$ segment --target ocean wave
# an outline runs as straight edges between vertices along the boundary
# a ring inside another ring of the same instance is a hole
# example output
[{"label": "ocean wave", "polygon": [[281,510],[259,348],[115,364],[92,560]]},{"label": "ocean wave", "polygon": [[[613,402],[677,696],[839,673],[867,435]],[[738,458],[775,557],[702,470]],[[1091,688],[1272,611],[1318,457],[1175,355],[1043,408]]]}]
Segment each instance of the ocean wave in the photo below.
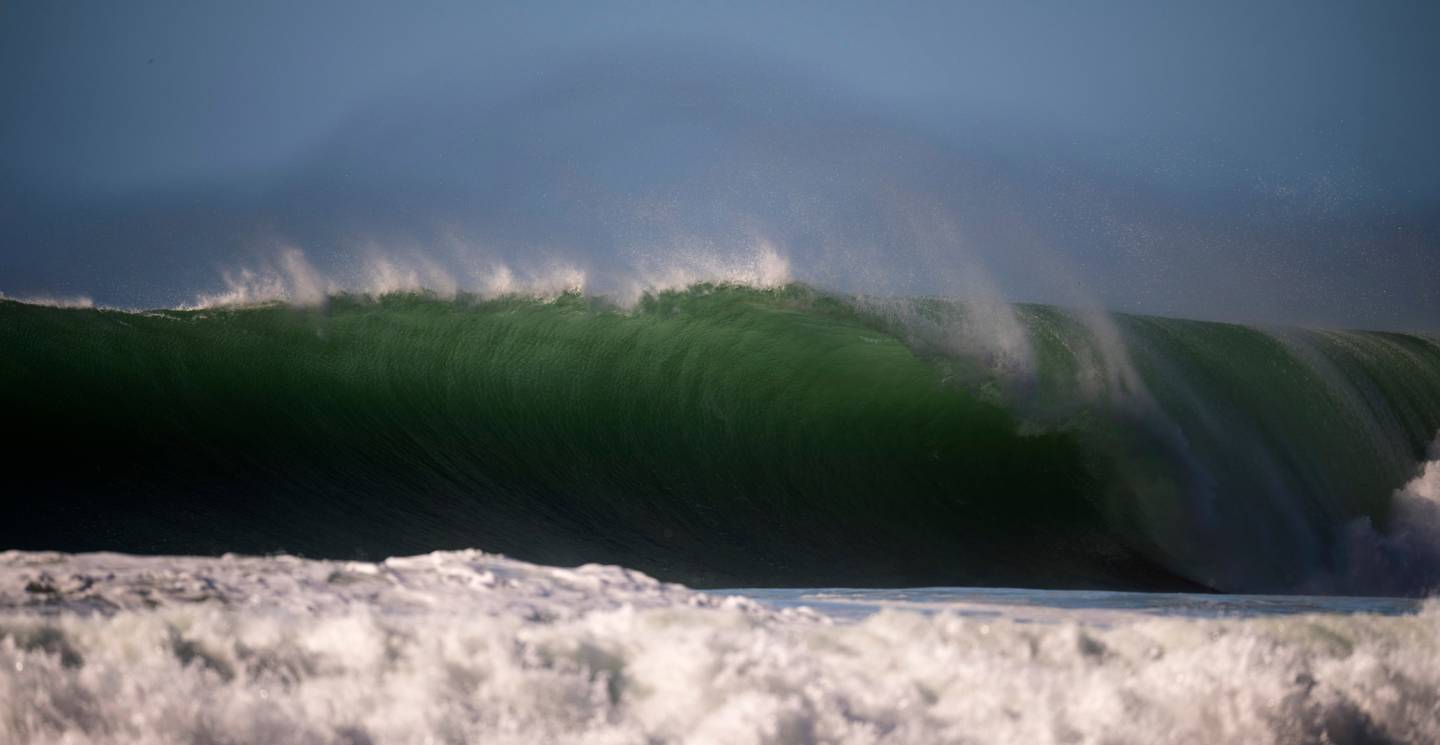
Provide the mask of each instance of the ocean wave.
[{"label": "ocean wave", "polygon": [[305,306],[270,303],[128,313],[0,303],[0,398],[12,429],[27,435],[11,447],[0,489],[27,499],[27,520],[0,525],[0,544],[15,548],[200,553],[291,551],[319,556],[368,558],[475,545],[544,563],[612,562],[692,585],[972,585],[1425,593],[1429,554],[1408,551],[1409,571],[1380,584],[1355,571],[1367,557],[1348,536],[1365,519],[1380,536],[1398,536],[1417,519],[1395,491],[1409,480],[1440,425],[1440,345],[1420,335],[1273,329],[1016,305],[995,309],[947,299],[850,297],[781,282],[783,268],[760,261],[744,281],[648,292],[629,302],[578,292],[444,295],[407,289],[424,276],[395,269],[381,294],[331,294],[327,279],[288,280],[325,301]]}]

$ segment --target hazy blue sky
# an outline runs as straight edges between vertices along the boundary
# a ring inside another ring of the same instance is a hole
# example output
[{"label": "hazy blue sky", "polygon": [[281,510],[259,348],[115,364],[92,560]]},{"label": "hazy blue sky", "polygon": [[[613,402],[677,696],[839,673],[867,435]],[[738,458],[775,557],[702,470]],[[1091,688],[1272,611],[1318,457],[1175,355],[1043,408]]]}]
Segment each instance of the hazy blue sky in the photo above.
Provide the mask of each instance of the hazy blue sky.
[{"label": "hazy blue sky", "polygon": [[179,303],[216,284],[219,273],[293,244],[325,270],[341,273],[359,250],[423,254],[448,267],[477,249],[515,263],[542,255],[567,257],[600,276],[681,242],[721,253],[762,238],[782,248],[798,278],[841,287],[896,292],[967,292],[983,282],[1015,298],[1072,302],[1088,297],[1117,308],[1204,317],[1440,329],[1440,4],[1429,2],[702,3],[20,2],[0,4],[0,290],[13,294],[85,294],[124,306]]}]

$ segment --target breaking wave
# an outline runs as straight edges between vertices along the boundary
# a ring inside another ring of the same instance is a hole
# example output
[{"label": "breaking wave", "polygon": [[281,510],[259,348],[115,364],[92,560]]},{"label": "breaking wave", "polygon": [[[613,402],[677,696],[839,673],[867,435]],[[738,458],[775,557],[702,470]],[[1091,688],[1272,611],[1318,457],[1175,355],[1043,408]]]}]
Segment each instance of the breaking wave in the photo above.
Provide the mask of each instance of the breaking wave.
[{"label": "breaking wave", "polygon": [[1424,593],[1436,582],[1432,496],[1408,483],[1440,426],[1440,348],[1432,338],[1406,334],[1278,329],[926,298],[846,296],[786,283],[784,263],[760,258],[735,269],[735,283],[693,284],[685,271],[651,279],[679,286],[614,298],[585,294],[578,276],[546,283],[500,277],[489,292],[417,291],[432,280],[418,267],[393,267],[375,293],[346,294],[306,271],[297,253],[272,287],[261,273],[235,279],[231,295],[189,309],[128,312],[0,303],[0,400],[12,438],[0,490],[26,500],[25,517],[0,526],[0,546],[166,553],[289,552],[364,559],[473,545],[548,564],[614,563],[693,585],[986,585]]}]

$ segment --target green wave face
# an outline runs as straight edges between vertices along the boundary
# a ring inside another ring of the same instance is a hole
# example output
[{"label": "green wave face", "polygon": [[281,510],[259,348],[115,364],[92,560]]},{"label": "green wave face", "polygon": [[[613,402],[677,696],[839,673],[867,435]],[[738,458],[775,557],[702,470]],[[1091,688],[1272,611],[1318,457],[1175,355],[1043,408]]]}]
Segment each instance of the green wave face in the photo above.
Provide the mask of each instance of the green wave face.
[{"label": "green wave face", "polygon": [[[1070,428],[1080,432],[1092,456],[1089,462],[1102,486],[1109,523],[1128,535],[1143,536],[1147,553],[1206,585],[1240,590],[1382,592],[1419,592],[1436,581],[1435,566],[1418,567],[1411,577],[1347,577],[1351,551],[1370,550],[1345,539],[1360,518],[1387,528],[1392,494],[1409,480],[1440,427],[1440,347],[1430,338],[1398,334],[1270,329],[1168,319],[1123,316],[1113,319],[1122,357],[1132,376],[1105,385]],[[1030,309],[1032,337],[1051,359],[1042,368],[1054,401],[1065,401],[1066,382],[1095,376],[1083,370],[1103,359],[1091,334],[1054,309]]]},{"label": "green wave face", "polygon": [[1343,527],[1363,515],[1385,527],[1390,492],[1405,482],[1440,423],[1440,351],[1431,340],[1405,335],[1284,331],[1135,317],[1098,322],[1055,308],[1023,306],[1009,311],[1028,351],[1017,365],[1000,364],[948,329],[977,327],[975,310],[939,301],[871,301],[827,295],[802,286],[773,290],[704,285],[648,297],[631,310],[572,294],[554,300],[335,296],[323,309],[264,307],[135,313],[0,304],[0,398],[16,440],[0,483],[24,514],[0,529],[5,547],[185,553],[287,551],[362,558],[470,545],[544,563],[612,562],[692,584],[847,585],[947,584],[1288,589],[1339,574],[1347,560]]}]

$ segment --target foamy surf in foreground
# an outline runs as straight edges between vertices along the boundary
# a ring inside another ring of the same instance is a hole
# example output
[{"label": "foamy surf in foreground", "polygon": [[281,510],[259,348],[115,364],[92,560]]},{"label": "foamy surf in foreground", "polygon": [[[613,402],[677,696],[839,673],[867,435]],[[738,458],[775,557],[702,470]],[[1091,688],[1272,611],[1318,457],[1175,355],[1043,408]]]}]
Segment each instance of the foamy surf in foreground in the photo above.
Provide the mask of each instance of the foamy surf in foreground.
[{"label": "foamy surf in foreground", "polygon": [[767,599],[702,594],[619,567],[550,568],[471,551],[398,558],[375,564],[291,558],[190,558],[9,552],[0,555],[0,736],[6,743],[454,743],[809,743],[1076,743],[1434,742],[1440,739],[1440,606],[1433,602],[1348,607],[1345,600],[1313,600],[1327,612],[1240,618],[1164,617],[1122,607],[1100,617],[1053,607],[1037,616],[1035,599],[992,590],[988,602],[946,603],[942,592],[919,609],[870,595],[868,613],[832,615],[796,606],[805,593],[771,593]]}]

